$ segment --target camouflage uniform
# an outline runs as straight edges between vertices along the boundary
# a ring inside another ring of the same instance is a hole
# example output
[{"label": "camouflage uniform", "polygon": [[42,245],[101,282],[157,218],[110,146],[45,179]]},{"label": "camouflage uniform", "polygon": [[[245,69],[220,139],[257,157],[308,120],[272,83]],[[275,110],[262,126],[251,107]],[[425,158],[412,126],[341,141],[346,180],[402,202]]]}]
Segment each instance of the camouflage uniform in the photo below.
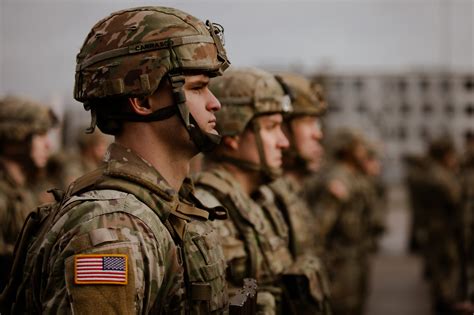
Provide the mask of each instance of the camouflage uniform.
[{"label": "camouflage uniform", "polygon": [[[207,209],[193,196],[191,181],[185,181],[179,193],[171,188],[155,167],[130,149],[113,143],[106,156],[104,165],[73,182],[58,206],[52,209],[28,248],[23,277],[13,304],[13,312],[89,314],[93,308],[97,314],[221,314],[228,312],[228,297],[225,279],[225,260],[216,234],[207,220],[226,217],[225,209]],[[218,75],[229,65],[221,41],[223,28],[210,22],[206,24],[186,13],[172,8],[156,7],[140,7],[113,13],[96,24],[87,37],[77,59],[74,95],[92,114],[91,130],[97,125],[104,133],[119,135],[124,122],[146,122],[163,120],[177,115],[199,151],[209,147],[211,140],[195,121],[188,108],[183,88],[186,70],[209,75]],[[129,98],[140,98],[154,94],[163,79],[170,82],[174,103],[147,115],[141,115],[119,108],[118,104],[129,103]]]},{"label": "camouflage uniform", "polygon": [[[356,167],[351,167],[339,159],[329,166],[317,178],[310,181],[306,191],[310,207],[314,212],[319,223],[326,253],[326,261],[329,271],[331,286],[331,298],[334,314],[362,314],[367,293],[369,264],[368,257],[370,241],[368,207],[362,187],[362,175]],[[347,150],[355,143],[361,143],[361,139],[351,132],[341,131],[333,141],[334,151]]]},{"label": "camouflage uniform", "polygon": [[236,288],[242,285],[243,279],[249,277],[257,279],[259,287],[258,302],[259,314],[273,314],[277,313],[283,294],[281,286],[278,281],[283,272],[292,264],[292,258],[288,248],[288,232],[286,224],[278,210],[273,208],[267,213],[245,193],[231,174],[222,168],[217,167],[209,171],[198,174],[196,178],[196,195],[205,205],[213,207],[222,205],[228,210],[230,220],[216,221],[213,225],[217,230],[221,240],[228,266],[227,279],[231,288]]},{"label": "camouflage uniform", "polygon": [[228,266],[227,278],[231,287],[240,286],[244,277],[256,278],[260,287],[257,301],[259,314],[273,314],[281,312],[282,287],[279,281],[282,274],[292,263],[292,258],[288,248],[288,229],[282,215],[275,207],[263,209],[245,192],[236,179],[220,162],[226,162],[251,172],[257,172],[268,179],[280,171],[268,167],[261,149],[260,126],[252,119],[258,115],[266,115],[281,112],[290,105],[289,98],[285,97],[283,90],[273,75],[257,69],[249,68],[228,71],[224,76],[212,80],[210,88],[222,104],[222,110],[216,113],[218,132],[224,136],[233,136],[242,134],[246,128],[253,128],[259,148],[260,165],[230,158],[222,154],[214,153],[206,158],[215,161],[209,171],[203,172],[196,176],[196,192],[200,200],[208,206],[223,205],[228,209],[230,220],[217,222],[214,224],[221,238]]},{"label": "camouflage uniform", "polygon": [[414,252],[418,252],[422,250],[426,244],[427,238],[426,219],[429,215],[429,211],[427,208],[427,199],[430,198],[429,193],[426,188],[427,186],[427,179],[426,177],[428,164],[426,158],[421,156],[407,156],[405,159],[405,171],[406,175],[405,180],[408,191],[412,216],[410,230],[410,250]]},{"label": "camouflage uniform", "polygon": [[[265,209],[277,208],[284,218],[289,230],[289,246],[294,262],[285,273],[284,280],[288,280],[287,287],[291,287],[292,307],[297,314],[330,314],[329,297],[329,285],[325,268],[321,258],[324,257],[322,240],[316,219],[309,209],[304,199],[302,184],[293,177],[286,174],[267,185],[260,188],[261,196],[255,200]],[[276,77],[290,96],[292,101],[292,109],[284,114],[285,125],[290,143],[290,148],[284,151],[284,170],[300,171],[306,176],[310,171],[306,166],[306,161],[300,154],[294,144],[295,139],[290,123],[291,119],[304,116],[319,116],[326,110],[326,104],[321,92],[315,93],[308,80],[298,75],[292,74],[281,74]]]},{"label": "camouflage uniform", "polygon": [[426,217],[427,240],[424,249],[424,254],[430,275],[433,297],[438,311],[441,315],[449,312],[449,308],[459,299],[459,291],[461,271],[461,259],[460,254],[462,251],[460,247],[462,238],[462,215],[460,206],[461,188],[454,172],[449,170],[435,161],[431,161],[429,168],[428,179],[428,185],[429,197],[425,206],[428,210],[430,215]]},{"label": "camouflage uniform", "polygon": [[[59,212],[54,214],[54,218],[47,229],[47,233],[30,249],[26,272],[32,272],[32,281],[41,283],[40,288],[27,286],[23,302],[27,312],[34,312],[39,309],[47,313],[88,313],[92,307],[100,314],[116,313],[131,314],[163,313],[168,314],[199,314],[222,313],[226,310],[227,296],[225,290],[225,261],[215,233],[206,222],[211,212],[197,208],[186,199],[191,197],[183,193],[180,197],[153,167],[129,149],[113,144],[110,148],[106,165],[79,179],[71,185]],[[86,255],[96,255],[100,257],[119,255],[126,258],[126,280],[120,283],[111,282],[106,279],[78,281],[81,272],[76,262]]]},{"label": "camouflage uniform", "polygon": [[[5,158],[14,160],[22,165],[25,169],[34,168],[31,160],[29,138],[34,134],[38,134],[45,133],[54,124],[55,120],[54,116],[50,110],[44,106],[31,101],[15,97],[8,97],[0,100],[0,141],[1,145],[0,154],[0,224],[2,227],[0,234],[0,291],[5,286],[11,265],[11,261],[16,240],[20,232],[26,218],[39,202],[37,196],[32,189],[35,183],[31,178],[23,185],[14,180],[5,167]],[[12,156],[7,156],[3,146],[12,143],[16,143],[23,147],[25,150]]]},{"label": "camouflage uniform", "polygon": [[474,245],[474,168],[473,159],[470,159],[469,163],[464,164],[462,172],[462,185],[463,189],[462,200],[462,215],[463,229],[462,227],[463,236],[461,244],[462,246],[460,251],[461,267],[461,277],[459,301],[468,301],[474,305],[474,253],[472,249]]}]

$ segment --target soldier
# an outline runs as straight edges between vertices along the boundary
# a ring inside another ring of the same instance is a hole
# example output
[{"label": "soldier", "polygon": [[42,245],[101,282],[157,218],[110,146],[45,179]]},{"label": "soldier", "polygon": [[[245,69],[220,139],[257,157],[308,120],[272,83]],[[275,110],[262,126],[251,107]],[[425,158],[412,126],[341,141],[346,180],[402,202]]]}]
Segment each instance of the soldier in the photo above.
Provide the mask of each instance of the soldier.
[{"label": "soldier", "polygon": [[329,285],[326,272],[323,263],[320,258],[323,257],[323,244],[319,234],[318,223],[306,204],[303,194],[303,187],[305,179],[311,174],[319,170],[323,153],[323,149],[321,144],[322,136],[319,117],[327,107],[319,86],[314,91],[309,81],[304,77],[294,74],[282,74],[277,77],[291,98],[292,102],[292,109],[284,115],[283,130],[290,143],[290,147],[284,151],[283,168],[285,174],[268,185],[260,186],[260,198],[256,200],[264,209],[275,207],[281,212],[289,228],[289,243],[294,262],[286,272],[283,279],[292,287],[291,293],[291,305],[297,314],[330,314],[329,295]]},{"label": "soldier", "polygon": [[459,310],[459,314],[474,314],[474,253],[472,249],[474,245],[474,140],[473,132],[467,132],[465,139],[465,150],[463,158],[461,177],[462,195],[462,239],[460,252],[461,266],[460,274],[461,282],[459,300],[455,305],[455,309]]},{"label": "soldier", "polygon": [[258,187],[279,175],[282,162],[282,150],[288,146],[288,141],[281,130],[282,112],[290,108],[290,101],[273,75],[258,69],[250,68],[228,71],[224,76],[211,80],[211,89],[221,102],[223,108],[217,115],[217,127],[223,138],[218,148],[206,157],[209,170],[198,174],[196,178],[197,196],[208,206],[225,206],[229,213],[230,220],[216,222],[215,226],[222,240],[225,256],[228,264],[227,277],[231,289],[240,286],[245,277],[257,278],[259,286],[257,305],[259,314],[273,314],[281,312],[282,287],[279,281],[284,272],[292,263],[292,258],[288,248],[288,228],[280,212],[276,208],[271,212],[266,212],[250,197],[254,194],[258,194]]},{"label": "soldier", "polygon": [[427,239],[423,250],[431,281],[431,288],[435,310],[437,314],[451,314],[454,305],[459,299],[461,259],[462,221],[462,214],[460,205],[461,189],[456,173],[458,163],[454,145],[450,140],[442,139],[437,139],[430,144],[428,153],[430,158],[428,169],[426,186],[427,196],[425,206],[428,210],[428,215],[423,219],[426,221]]},{"label": "soldier", "polygon": [[368,207],[367,211],[369,219],[369,246],[372,252],[378,251],[378,242],[385,230],[385,216],[386,216],[384,204],[385,204],[385,187],[381,179],[382,168],[378,150],[377,149],[375,143],[367,142],[367,156],[363,163],[361,181],[361,188],[365,197],[367,207]]},{"label": "soldier", "polygon": [[77,147],[78,151],[62,152],[53,156],[48,164],[48,171],[51,176],[58,179],[57,180],[56,186],[64,189],[77,178],[97,168],[102,162],[108,146],[111,142],[111,137],[97,131],[91,134],[84,133],[83,128],[78,132],[77,141]]},{"label": "soldier", "polygon": [[43,105],[26,99],[11,96],[0,99],[0,224],[1,228],[0,239],[0,291],[6,285],[11,264],[15,243],[25,220],[29,213],[36,205],[39,197],[33,193],[32,188],[35,184],[36,175],[40,169],[44,168],[48,160],[51,148],[51,144],[47,132],[56,123],[56,119],[52,111]]},{"label": "soldier", "polygon": [[219,314],[227,312],[228,300],[225,278],[225,261],[216,234],[206,220],[226,217],[225,210],[204,208],[192,194],[192,185],[186,178],[190,159],[200,151],[212,149],[220,138],[215,129],[215,113],[221,105],[208,88],[209,77],[220,75],[229,65],[222,43],[223,28],[216,24],[203,22],[188,14],[173,8],[157,7],[139,7],[116,12],[97,23],[89,33],[78,55],[74,95],[92,114],[91,130],[97,125],[102,132],[115,136],[115,140],[108,149],[104,165],[72,183],[61,200],[60,206],[47,216],[36,240],[29,247],[23,273],[31,275],[22,279],[17,291],[11,295],[3,293],[3,300],[14,299],[12,313],[67,313],[84,314],[92,312],[102,314]]},{"label": "soldier", "polygon": [[367,152],[365,143],[360,135],[348,129],[338,130],[332,141],[333,164],[326,169],[319,180],[311,182],[311,186],[307,188],[309,205],[313,210],[321,227],[321,231],[331,283],[331,298],[334,314],[362,314],[367,291],[368,256],[369,224],[366,201],[361,186],[361,175],[363,164],[367,157]]},{"label": "soldier", "polygon": [[[425,218],[430,214],[426,207],[427,203],[426,199],[430,197],[427,193],[426,189],[427,185],[425,184],[427,179],[426,176],[428,169],[427,157],[422,155],[406,155],[403,159],[405,170],[405,181],[407,189],[412,213],[409,239],[409,248],[412,253],[421,253],[427,241],[427,235],[426,222]],[[425,276],[428,276],[428,271],[425,267]]]}]

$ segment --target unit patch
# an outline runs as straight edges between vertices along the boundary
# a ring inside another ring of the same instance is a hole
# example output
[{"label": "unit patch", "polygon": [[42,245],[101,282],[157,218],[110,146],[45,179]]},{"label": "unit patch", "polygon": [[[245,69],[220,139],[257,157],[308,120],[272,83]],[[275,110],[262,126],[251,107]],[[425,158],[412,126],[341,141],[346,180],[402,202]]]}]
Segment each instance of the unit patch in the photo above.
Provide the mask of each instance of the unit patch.
[{"label": "unit patch", "polygon": [[76,284],[111,284],[126,285],[128,281],[127,273],[128,269],[128,256],[123,254],[82,254],[74,256],[74,276]]}]

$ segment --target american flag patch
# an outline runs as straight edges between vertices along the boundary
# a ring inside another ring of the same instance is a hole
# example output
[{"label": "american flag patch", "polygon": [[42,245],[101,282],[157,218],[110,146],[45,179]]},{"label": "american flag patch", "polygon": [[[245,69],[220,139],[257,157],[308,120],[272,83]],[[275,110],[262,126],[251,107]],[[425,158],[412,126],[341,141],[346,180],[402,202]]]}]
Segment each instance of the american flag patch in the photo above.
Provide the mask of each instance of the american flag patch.
[{"label": "american flag patch", "polygon": [[127,267],[128,259],[127,255],[119,254],[81,254],[75,256],[74,260],[75,280],[75,284],[118,284],[125,285],[128,283],[127,272]]}]

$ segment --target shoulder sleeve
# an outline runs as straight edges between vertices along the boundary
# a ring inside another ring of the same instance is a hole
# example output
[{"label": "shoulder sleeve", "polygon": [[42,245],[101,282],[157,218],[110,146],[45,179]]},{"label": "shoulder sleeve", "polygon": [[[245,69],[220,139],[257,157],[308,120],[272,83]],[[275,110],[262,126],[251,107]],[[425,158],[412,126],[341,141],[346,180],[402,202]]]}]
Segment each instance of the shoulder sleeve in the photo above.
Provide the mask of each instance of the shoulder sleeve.
[{"label": "shoulder sleeve", "polygon": [[[156,216],[156,222],[144,222],[131,214],[119,211],[123,206],[147,207],[125,197],[123,200],[105,200],[83,203],[75,208],[87,207],[90,213],[100,213],[96,216],[92,215],[84,221],[83,217],[75,218],[74,213],[85,209],[74,209],[59,229],[65,229],[53,248],[50,257],[50,268],[46,270],[47,282],[42,303],[45,313],[63,313],[88,314],[92,311],[101,314],[138,314],[150,312],[159,299],[164,299],[174,290],[180,290],[172,283],[180,283],[169,275],[179,276],[179,266],[177,258],[176,248],[167,230]],[[118,211],[103,213],[98,208],[113,206]],[[153,234],[150,224],[158,225]],[[162,235],[155,235],[157,230]]]}]

